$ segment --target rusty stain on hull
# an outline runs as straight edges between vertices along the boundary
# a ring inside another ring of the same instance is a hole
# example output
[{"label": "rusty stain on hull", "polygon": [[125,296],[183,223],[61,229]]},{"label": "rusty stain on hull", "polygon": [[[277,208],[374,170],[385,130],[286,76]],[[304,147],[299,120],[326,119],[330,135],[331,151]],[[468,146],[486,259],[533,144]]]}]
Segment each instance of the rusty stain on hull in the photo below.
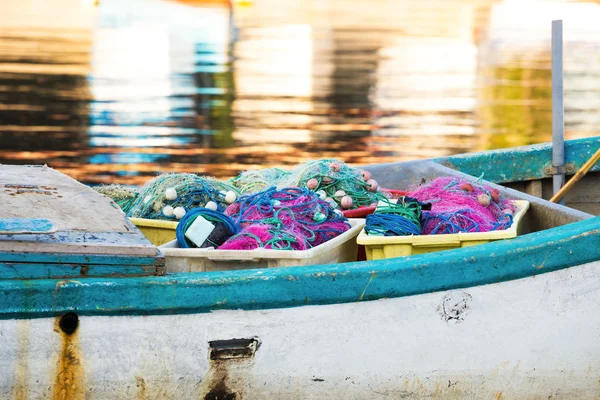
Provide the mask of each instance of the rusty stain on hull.
[{"label": "rusty stain on hull", "polygon": [[140,400],[144,400],[148,399],[147,392],[146,383],[142,376],[137,376],[136,374],[136,385],[138,389],[137,394],[137,398]]},{"label": "rusty stain on hull", "polygon": [[84,374],[81,352],[79,346],[78,330],[70,334],[65,333],[59,326],[61,317],[55,318],[55,326],[54,331],[61,335],[61,349],[58,358],[55,375],[52,400],[77,400],[85,398]]},{"label": "rusty stain on hull", "polygon": [[205,378],[202,382],[201,391],[203,400],[240,400],[243,398],[244,376],[250,365],[253,365],[253,358],[256,352],[260,347],[260,342],[257,337],[242,339],[215,340],[209,342],[209,356],[210,368]]},{"label": "rusty stain on hull", "polygon": [[13,398],[16,400],[26,400],[29,398],[28,381],[28,365],[27,361],[29,358],[30,327],[30,325],[28,320],[19,320],[18,359],[15,374],[15,378],[16,382],[13,388]]},{"label": "rusty stain on hull", "polygon": [[208,392],[201,398],[204,400],[239,400],[243,397],[234,389],[229,386],[228,377],[228,367],[233,364],[237,364],[237,361],[231,360],[224,361],[211,361],[211,367],[205,379],[203,386],[207,388]]}]

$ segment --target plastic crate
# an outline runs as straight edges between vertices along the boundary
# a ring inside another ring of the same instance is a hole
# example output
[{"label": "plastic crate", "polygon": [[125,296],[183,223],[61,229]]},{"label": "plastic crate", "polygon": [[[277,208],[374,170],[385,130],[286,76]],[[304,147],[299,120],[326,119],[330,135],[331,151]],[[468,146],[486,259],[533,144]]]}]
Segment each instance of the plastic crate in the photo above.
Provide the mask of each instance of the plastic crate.
[{"label": "plastic crate", "polygon": [[365,224],[365,219],[349,219],[352,228],[342,234],[322,244],[311,249],[301,251],[291,250],[274,250],[261,248],[252,250],[217,250],[213,248],[178,248],[176,239],[159,247],[160,251],[165,255],[167,272],[198,272],[243,269],[269,268],[350,262],[357,260],[357,244],[355,239]]},{"label": "plastic crate", "polygon": [[374,260],[408,256],[416,254],[428,253],[464,247],[487,243],[493,241],[517,237],[519,233],[521,223],[524,215],[529,207],[529,202],[522,200],[514,200],[513,203],[516,208],[512,224],[508,229],[488,232],[480,232],[449,234],[423,235],[399,236],[386,236],[368,235],[363,228],[357,239],[357,244],[365,246],[366,256],[367,260]]},{"label": "plastic crate", "polygon": [[172,221],[157,220],[136,218],[130,218],[130,219],[149,241],[157,247],[175,239],[175,233],[178,222]]}]

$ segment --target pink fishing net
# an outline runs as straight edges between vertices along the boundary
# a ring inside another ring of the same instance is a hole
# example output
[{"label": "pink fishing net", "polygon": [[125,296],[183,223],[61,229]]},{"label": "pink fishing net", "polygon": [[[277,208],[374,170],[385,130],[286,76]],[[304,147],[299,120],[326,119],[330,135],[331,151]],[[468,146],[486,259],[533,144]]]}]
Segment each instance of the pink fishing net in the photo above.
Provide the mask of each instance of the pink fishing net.
[{"label": "pink fishing net", "polygon": [[453,177],[441,177],[435,179],[428,184],[410,189],[410,195],[423,203],[431,203],[431,211],[423,211],[422,235],[465,232],[486,232],[508,228],[511,224],[515,208],[512,202],[500,195],[499,191],[480,184]]},{"label": "pink fishing net", "polygon": [[250,224],[243,229],[236,235],[225,242],[219,249],[224,250],[251,250],[256,248],[277,249],[306,250],[311,247],[305,237],[289,229],[279,229],[267,224]]},{"label": "pink fishing net", "polygon": [[348,230],[350,226],[346,218],[341,213],[336,213],[330,204],[322,199],[314,192],[306,189],[296,188],[290,188],[279,190],[272,188],[253,195],[243,196],[225,210],[226,214],[236,221],[242,228],[239,233],[227,240],[219,249],[230,249],[247,250],[261,247],[268,249],[293,250],[305,250],[319,245],[335,237]]}]

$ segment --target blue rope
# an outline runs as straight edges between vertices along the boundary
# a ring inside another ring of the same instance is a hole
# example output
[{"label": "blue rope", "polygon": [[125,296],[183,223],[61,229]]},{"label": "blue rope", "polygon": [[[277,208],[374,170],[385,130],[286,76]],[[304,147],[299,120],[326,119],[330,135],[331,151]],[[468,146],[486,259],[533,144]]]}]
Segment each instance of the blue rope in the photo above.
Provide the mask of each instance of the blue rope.
[{"label": "blue rope", "polygon": [[[216,192],[206,185],[207,184],[202,183],[202,189],[198,188],[197,189],[189,190],[180,196],[180,199],[177,201],[186,209],[190,209],[194,204],[198,204],[201,200],[202,196],[206,196],[217,205],[217,211],[224,211],[224,207],[220,204],[223,202],[223,198],[219,199],[213,194]],[[220,193],[219,196],[223,197]]]},{"label": "blue rope", "polygon": [[513,223],[513,215],[509,214],[503,214],[499,219],[497,223],[494,225],[493,230],[503,230],[509,228]]},{"label": "blue rope", "polygon": [[176,231],[176,237],[179,248],[187,248],[196,247],[189,244],[192,243],[185,238],[185,233],[198,216],[201,216],[212,222],[222,222],[228,229],[232,235],[236,234],[239,230],[238,225],[228,216],[218,211],[204,208],[196,208],[189,211],[182,217],[177,226]]},{"label": "blue rope", "polygon": [[[257,221],[241,219],[246,210],[254,206],[268,218],[276,217],[280,211],[286,210],[292,214],[299,213],[305,213],[312,214],[318,211],[323,213],[326,221],[330,222],[337,221],[347,221],[343,215],[332,214],[333,212],[327,202],[320,200],[318,196],[315,192],[305,188],[284,188],[278,191],[274,186],[261,192],[249,195],[244,195],[238,199],[239,209],[236,213],[236,223],[240,224],[253,222]],[[291,201],[299,198],[303,196],[307,197],[311,199],[306,202],[279,208],[276,210],[273,204],[273,200],[286,201]],[[322,222],[304,222],[308,225],[320,225]]]},{"label": "blue rope", "polygon": [[[428,212],[424,214],[425,219],[423,225],[424,226],[432,219],[436,221],[436,227],[429,234],[451,234],[461,232],[469,232],[472,228],[476,232],[480,232],[480,228],[478,223],[472,219],[464,215],[463,213],[469,210],[461,210],[463,209],[452,212],[439,213],[437,214]],[[457,223],[461,220],[467,222],[467,226],[462,227]],[[440,229],[443,224],[444,221],[446,224],[444,229]]]},{"label": "blue rope", "polygon": [[[475,221],[463,214],[470,210],[461,209],[456,211],[435,214],[431,212],[424,212],[424,218],[423,227],[431,220],[436,221],[436,227],[429,234],[450,234],[462,232],[471,232],[473,229],[476,233],[481,231],[480,225]],[[513,216],[509,214],[505,214],[493,225],[492,230],[501,230],[506,229],[512,225],[513,220]],[[461,226],[459,222],[467,222],[467,226]],[[440,229],[443,223],[445,223],[444,229]]]},{"label": "blue rope", "polygon": [[376,235],[395,236],[420,235],[420,227],[418,226],[412,221],[400,215],[392,214],[371,214],[366,216],[366,222],[365,231],[369,234]]}]

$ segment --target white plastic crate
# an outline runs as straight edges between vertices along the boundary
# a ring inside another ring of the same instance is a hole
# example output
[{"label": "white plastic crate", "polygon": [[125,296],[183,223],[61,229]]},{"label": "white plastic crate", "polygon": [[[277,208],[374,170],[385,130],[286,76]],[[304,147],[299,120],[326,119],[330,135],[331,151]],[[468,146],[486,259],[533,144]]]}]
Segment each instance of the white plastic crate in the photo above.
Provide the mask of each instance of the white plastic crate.
[{"label": "white plastic crate", "polygon": [[350,262],[357,260],[357,244],[355,239],[364,226],[365,219],[349,219],[351,226],[349,230],[331,240],[311,249],[299,251],[293,250],[274,250],[261,248],[252,250],[217,250],[213,248],[178,248],[176,239],[159,247],[166,259],[166,268],[168,273],[177,272],[195,272],[246,269],[269,268]]}]

